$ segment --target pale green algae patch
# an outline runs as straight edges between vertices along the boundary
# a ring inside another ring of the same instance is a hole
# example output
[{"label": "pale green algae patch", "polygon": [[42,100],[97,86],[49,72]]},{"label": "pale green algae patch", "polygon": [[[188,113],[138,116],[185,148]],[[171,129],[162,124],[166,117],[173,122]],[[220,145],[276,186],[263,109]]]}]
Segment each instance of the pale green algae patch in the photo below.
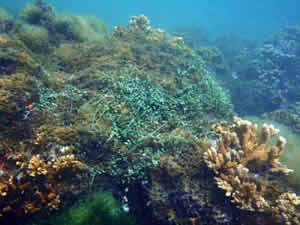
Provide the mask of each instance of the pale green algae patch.
[{"label": "pale green algae patch", "polygon": [[[297,191],[300,191],[300,136],[294,133],[289,127],[277,122],[272,120],[264,119],[258,117],[254,117],[250,116],[252,117],[245,117],[246,119],[258,124],[261,127],[264,123],[269,124],[273,124],[275,128],[280,129],[280,133],[276,136],[283,136],[287,141],[287,143],[285,147],[285,150],[282,155],[280,159],[280,161],[290,169],[294,170],[294,172],[288,176],[288,181],[297,188]],[[272,139],[275,141],[278,138],[276,137]]]},{"label": "pale green algae patch", "polygon": [[115,199],[111,193],[100,190],[92,194],[85,199],[74,205],[70,208],[49,217],[41,215],[37,222],[29,222],[27,225],[78,225],[136,225],[135,219],[129,215],[126,211],[124,211],[121,204]]}]

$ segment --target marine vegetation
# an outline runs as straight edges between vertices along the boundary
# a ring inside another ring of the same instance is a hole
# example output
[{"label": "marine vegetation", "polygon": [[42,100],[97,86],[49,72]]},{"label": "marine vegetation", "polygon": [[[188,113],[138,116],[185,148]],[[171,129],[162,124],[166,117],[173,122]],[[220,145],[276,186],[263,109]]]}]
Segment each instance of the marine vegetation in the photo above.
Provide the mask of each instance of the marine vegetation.
[{"label": "marine vegetation", "polygon": [[21,13],[20,17],[29,24],[41,27],[46,30],[50,33],[50,41],[54,44],[58,45],[61,42],[66,40],[71,41],[81,42],[86,41],[90,41],[102,39],[108,34],[107,29],[103,21],[94,16],[82,16],[62,14],[57,12],[54,7],[42,0],[39,0],[34,3],[30,3],[25,6]]},{"label": "marine vegetation", "polygon": [[44,216],[46,218],[37,218],[40,219],[36,222],[31,222],[30,225],[91,225],[89,224],[98,225],[135,225],[134,219],[127,214],[122,208],[119,202],[109,193],[101,191],[98,191],[84,199],[74,205],[70,208],[64,211],[50,217]]},{"label": "marine vegetation", "polygon": [[20,40],[30,49],[34,52],[41,53],[45,52],[46,54],[50,49],[50,43],[48,31],[44,28],[39,26],[26,24],[26,25],[21,26],[16,37]]},{"label": "marine vegetation", "polygon": [[0,33],[4,34],[5,33],[10,33],[17,27],[17,23],[14,19],[12,15],[3,8],[0,8]]}]

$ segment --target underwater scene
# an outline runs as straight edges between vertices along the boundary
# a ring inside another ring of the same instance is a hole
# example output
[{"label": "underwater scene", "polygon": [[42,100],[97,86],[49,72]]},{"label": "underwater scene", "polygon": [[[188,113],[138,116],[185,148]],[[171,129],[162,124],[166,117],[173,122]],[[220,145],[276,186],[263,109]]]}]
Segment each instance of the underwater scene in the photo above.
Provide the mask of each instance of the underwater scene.
[{"label": "underwater scene", "polygon": [[300,4],[298,0],[282,1],[278,0],[178,1],[125,1],[9,0],[0,0],[0,225],[300,225]]}]

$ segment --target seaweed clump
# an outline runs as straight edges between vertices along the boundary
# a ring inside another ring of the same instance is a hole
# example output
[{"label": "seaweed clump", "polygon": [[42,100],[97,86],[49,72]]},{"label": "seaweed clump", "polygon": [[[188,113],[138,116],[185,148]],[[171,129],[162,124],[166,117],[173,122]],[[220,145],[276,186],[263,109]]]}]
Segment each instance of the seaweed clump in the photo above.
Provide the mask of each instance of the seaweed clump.
[{"label": "seaweed clump", "polygon": [[34,52],[39,53],[47,53],[50,49],[49,37],[48,32],[45,28],[39,26],[31,25],[23,25],[19,30],[17,35],[18,39],[22,41],[26,46]]},{"label": "seaweed clump", "polygon": [[111,193],[106,192],[102,191],[97,191],[74,205],[68,209],[66,209],[63,211],[46,219],[41,218],[36,222],[29,223],[32,225],[86,225],[94,224],[95,225],[104,225],[102,224],[111,225],[132,225],[136,224],[133,218],[126,213],[122,208],[120,203],[113,197]]},{"label": "seaweed clump", "polygon": [[[94,16],[80,16],[66,15],[58,13],[55,8],[50,5],[42,0],[38,0],[34,3],[30,3],[25,6],[21,13],[20,17],[29,24],[30,24],[45,30],[49,33],[49,39],[52,44],[59,45],[62,41],[79,42],[99,40],[107,36],[107,29],[105,24],[101,20]],[[22,31],[19,31],[21,35],[25,36],[30,34],[22,34]],[[31,48],[32,50],[35,48]]]},{"label": "seaweed clump", "polygon": [[5,33],[11,33],[16,30],[18,26],[16,21],[14,20],[13,16],[8,13],[4,8],[0,8],[0,33],[4,34]]}]

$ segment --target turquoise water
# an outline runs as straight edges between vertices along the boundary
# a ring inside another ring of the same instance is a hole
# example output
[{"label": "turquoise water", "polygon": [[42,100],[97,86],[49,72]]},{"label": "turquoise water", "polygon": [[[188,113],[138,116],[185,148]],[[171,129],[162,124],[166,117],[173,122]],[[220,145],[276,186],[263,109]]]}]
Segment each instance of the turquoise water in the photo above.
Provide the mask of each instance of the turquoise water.
[{"label": "turquoise water", "polygon": [[[73,0],[49,0],[48,2],[56,6],[58,10],[74,13],[95,14],[103,19],[111,26],[122,24],[126,24],[129,18],[134,15],[144,14],[150,18],[154,26],[166,29],[181,25],[196,25],[208,31],[216,34],[233,33],[253,38],[266,39],[283,27],[295,24],[300,20],[300,4],[298,0],[280,1],[282,0],[249,0],[239,1],[241,0],[213,1],[208,0],[194,1],[188,0],[186,1],[172,0],[157,1],[159,0],[145,1],[119,1],[115,0],[109,1],[89,0],[85,1]],[[30,1],[20,0],[13,0],[9,1],[1,0],[0,4],[12,8],[17,8]]]}]

